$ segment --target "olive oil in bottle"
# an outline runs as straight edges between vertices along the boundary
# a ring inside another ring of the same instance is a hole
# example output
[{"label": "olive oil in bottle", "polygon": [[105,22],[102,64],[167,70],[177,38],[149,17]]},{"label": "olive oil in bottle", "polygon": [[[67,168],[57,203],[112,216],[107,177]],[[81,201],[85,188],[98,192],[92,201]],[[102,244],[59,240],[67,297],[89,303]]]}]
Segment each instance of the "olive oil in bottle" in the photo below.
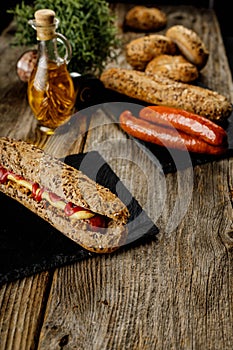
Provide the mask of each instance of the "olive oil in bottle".
[{"label": "olive oil in bottle", "polygon": [[[66,38],[55,31],[59,21],[55,18],[55,14],[52,10],[44,9],[35,12],[35,20],[28,21],[37,32],[38,50],[37,62],[32,72],[28,82],[28,101],[35,117],[38,121],[39,126],[42,131],[48,134],[52,134],[54,130],[69,119],[74,109],[75,101],[75,92],[73,82],[67,68],[67,64],[71,57],[71,48]],[[65,45],[65,57],[61,58],[58,53],[57,40]]]}]

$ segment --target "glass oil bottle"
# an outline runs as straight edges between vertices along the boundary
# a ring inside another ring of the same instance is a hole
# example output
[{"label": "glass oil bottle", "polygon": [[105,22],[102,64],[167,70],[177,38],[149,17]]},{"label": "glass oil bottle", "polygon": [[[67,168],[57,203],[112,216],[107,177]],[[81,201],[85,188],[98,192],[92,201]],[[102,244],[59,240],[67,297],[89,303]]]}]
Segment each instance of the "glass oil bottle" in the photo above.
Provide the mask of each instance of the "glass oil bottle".
[{"label": "glass oil bottle", "polygon": [[[53,134],[55,129],[67,121],[70,117],[74,110],[75,100],[75,91],[72,79],[68,71],[67,66],[71,58],[72,51],[68,40],[61,34],[56,32],[59,22],[55,15],[54,11],[47,9],[43,9],[35,12],[35,19],[29,21],[29,24],[36,30],[38,46],[37,61],[29,79],[27,92],[29,104],[38,123],[40,129],[47,134]],[[61,43],[65,48],[65,53],[64,57],[60,57],[58,51],[57,42]]]}]

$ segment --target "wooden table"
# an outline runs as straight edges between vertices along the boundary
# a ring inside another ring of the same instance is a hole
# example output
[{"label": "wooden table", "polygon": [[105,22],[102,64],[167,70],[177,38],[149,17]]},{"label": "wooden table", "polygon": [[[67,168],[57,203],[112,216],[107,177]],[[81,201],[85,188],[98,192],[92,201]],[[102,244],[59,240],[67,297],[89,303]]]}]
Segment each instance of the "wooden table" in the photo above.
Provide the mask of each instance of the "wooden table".
[{"label": "wooden table", "polygon": [[[11,25],[0,36],[0,136],[8,136],[31,141],[51,154],[59,156],[71,153],[98,149],[159,229],[158,239],[107,255],[97,255],[83,261],[40,273],[5,284],[0,289],[0,349],[44,349],[89,349],[127,349],[150,350],[155,349],[198,350],[217,349],[232,350],[233,336],[233,158],[218,160],[162,176],[149,155],[134,142],[127,142],[127,157],[118,156],[115,147],[118,142],[123,145],[127,138],[101,109],[94,114],[89,130],[86,135],[86,120],[81,118],[76,123],[72,136],[74,143],[64,143],[61,135],[55,138],[42,135],[36,130],[36,123],[28,106],[26,95],[26,85],[18,79],[15,69],[16,60],[26,48],[10,46],[15,26]],[[200,34],[210,51],[210,57],[207,65],[201,73],[204,84],[233,99],[231,75],[215,13],[211,10],[186,7],[165,7],[168,17],[168,25],[180,23],[191,27]],[[119,5],[116,10],[121,14],[125,7]],[[103,127],[103,120],[108,124]]]}]

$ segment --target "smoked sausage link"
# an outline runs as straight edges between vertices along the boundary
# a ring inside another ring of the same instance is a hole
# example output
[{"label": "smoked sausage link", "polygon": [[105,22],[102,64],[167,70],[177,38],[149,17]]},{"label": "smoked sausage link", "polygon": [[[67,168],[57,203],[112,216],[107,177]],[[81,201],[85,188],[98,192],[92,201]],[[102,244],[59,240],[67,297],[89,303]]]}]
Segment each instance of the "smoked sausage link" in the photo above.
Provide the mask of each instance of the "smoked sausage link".
[{"label": "smoked sausage link", "polygon": [[142,119],[136,117],[132,115],[131,111],[125,110],[127,111],[122,112],[119,119],[121,128],[128,134],[132,136],[147,142],[153,143],[168,148],[173,148],[185,151],[185,150],[196,153],[204,153],[214,155],[218,155],[222,154],[226,152],[226,146],[215,146],[211,145],[199,138],[185,133],[181,131],[178,132],[174,127],[174,129],[154,124]]},{"label": "smoked sausage link", "polygon": [[227,145],[227,134],[225,130],[220,126],[211,121],[206,118],[196,114],[180,109],[171,107],[161,106],[149,106],[140,110],[139,117],[153,123],[168,127],[173,127],[180,131],[187,133],[187,134],[196,136],[200,138],[208,143],[212,145],[217,146]]}]

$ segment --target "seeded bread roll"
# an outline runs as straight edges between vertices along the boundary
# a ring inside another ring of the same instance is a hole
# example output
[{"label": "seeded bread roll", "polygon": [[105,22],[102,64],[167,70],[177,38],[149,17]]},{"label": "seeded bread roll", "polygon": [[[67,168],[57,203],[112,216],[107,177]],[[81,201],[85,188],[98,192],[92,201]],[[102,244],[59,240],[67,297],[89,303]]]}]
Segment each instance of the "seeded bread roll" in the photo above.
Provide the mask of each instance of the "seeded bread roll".
[{"label": "seeded bread roll", "polygon": [[[47,154],[42,150],[24,141],[10,139],[2,137],[0,141],[0,191],[13,198],[49,223],[68,237],[86,249],[94,252],[101,253],[112,252],[124,243],[127,236],[127,230],[126,225],[129,215],[128,209],[120,199],[108,189],[98,184],[76,169]],[[106,218],[106,227],[97,228],[92,230],[86,217],[82,215],[82,219],[76,218],[69,213],[67,215],[63,206],[72,203],[71,209],[75,206],[80,207],[78,212],[85,212],[85,209],[98,218],[102,215]],[[37,199],[35,192],[38,184],[41,195],[47,193],[45,199]],[[6,177],[9,173],[14,180],[10,179],[6,181]],[[60,204],[55,204],[59,201]]]},{"label": "seeded bread roll", "polygon": [[164,27],[167,23],[167,17],[165,13],[159,9],[155,7],[151,7],[151,8],[144,6],[135,6],[129,10],[126,15],[125,20],[125,25],[130,28],[142,31],[151,31],[158,30]]},{"label": "seeded bread roll", "polygon": [[163,54],[165,55],[160,55],[156,57],[147,64],[145,71],[146,73],[155,74],[160,74],[165,77],[178,81],[188,83],[193,81],[197,79],[199,74],[197,67],[188,61],[181,55],[167,55]]},{"label": "seeded bread roll", "polygon": [[150,34],[152,35],[147,35],[133,40],[127,44],[125,49],[126,59],[129,64],[134,68],[138,70],[144,70],[148,62],[152,60],[155,57],[161,54],[176,54],[176,46],[174,42],[166,36],[157,34]]},{"label": "seeded bread roll", "polygon": [[175,81],[161,76],[162,75],[150,75],[144,72],[120,68],[109,68],[103,72],[100,78],[105,87],[126,95],[130,97],[144,101],[149,104],[164,105],[183,109],[203,116],[211,120],[216,122],[224,120],[228,118],[232,110],[232,106],[226,97],[214,91],[200,87]]},{"label": "seeded bread roll", "polygon": [[181,25],[176,25],[169,28],[166,32],[166,36],[175,42],[180,51],[186,59],[198,67],[199,70],[203,68],[206,64],[209,56],[209,53],[204,43],[195,31]]}]

